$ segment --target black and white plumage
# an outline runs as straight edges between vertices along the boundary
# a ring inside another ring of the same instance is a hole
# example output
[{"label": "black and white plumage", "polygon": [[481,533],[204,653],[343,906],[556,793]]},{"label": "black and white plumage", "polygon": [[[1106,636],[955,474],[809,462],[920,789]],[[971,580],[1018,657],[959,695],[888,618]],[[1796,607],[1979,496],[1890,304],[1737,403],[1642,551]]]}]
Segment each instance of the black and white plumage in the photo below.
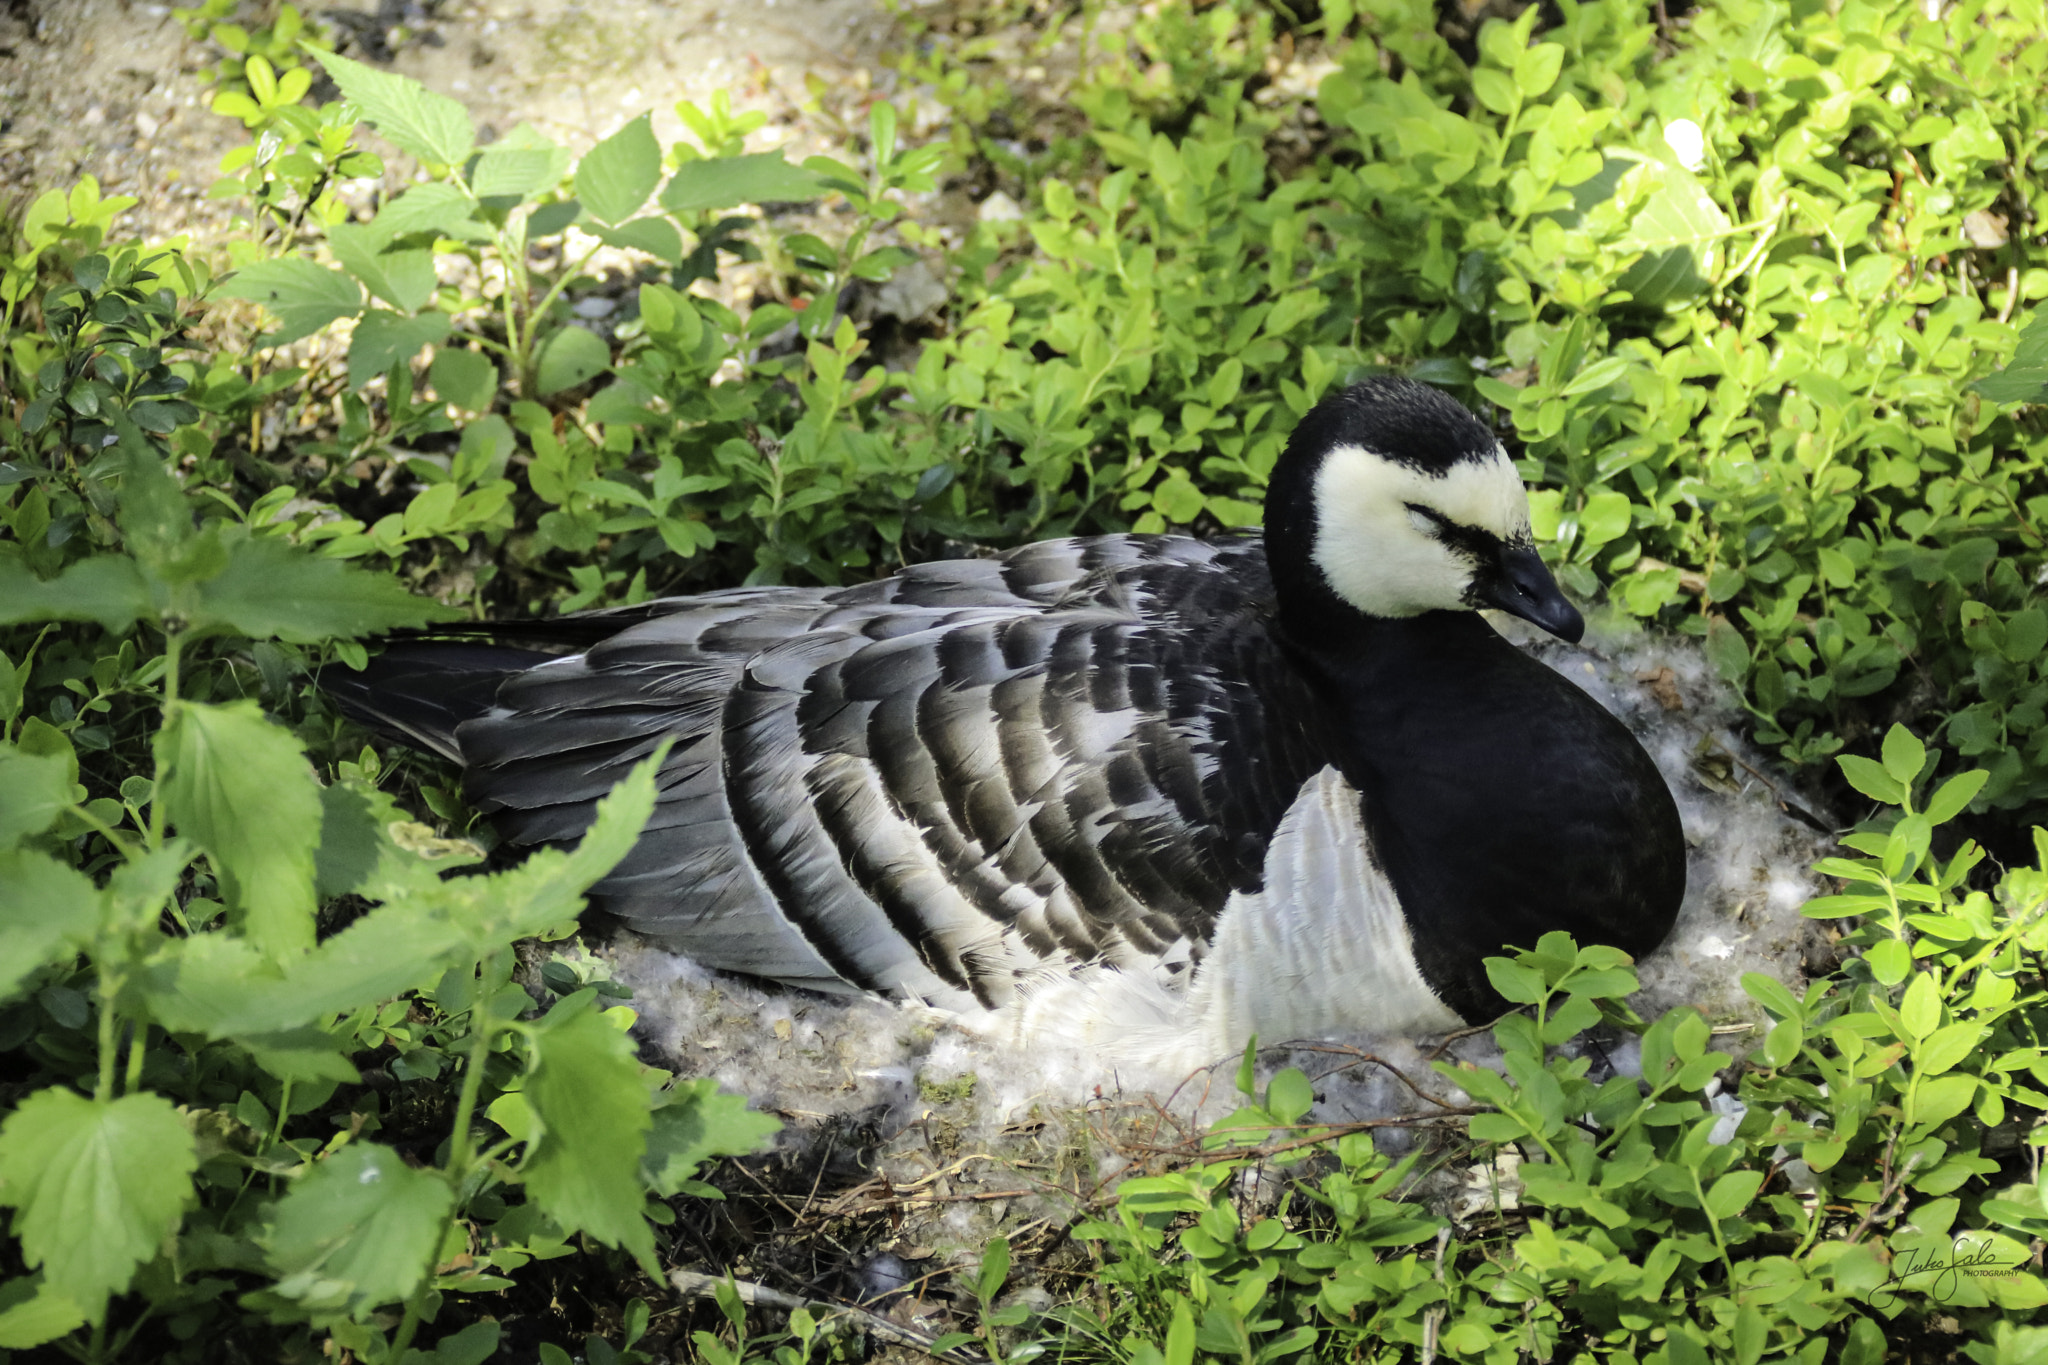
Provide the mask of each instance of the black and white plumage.
[{"label": "black and white plumage", "polygon": [[876,991],[1094,1039],[1122,1055],[1210,1057],[1261,1037],[1441,1030],[1499,1012],[1482,960],[1555,928],[1643,955],[1664,939],[1685,891],[1685,847],[1671,793],[1629,730],[1568,681],[1504,641],[1473,608],[1493,605],[1575,640],[1583,625],[1535,554],[1521,482],[1492,433],[1447,396],[1405,380],[1371,380],[1329,397],[1302,421],[1271,478],[1264,540],[1127,535],[1039,542],[991,559],[929,563],[854,589],[735,589],[547,623],[582,652],[561,656],[465,641],[415,640],[392,645],[363,673],[322,679],[345,710],[389,734],[462,763],[470,797],[514,846],[574,840],[600,797],[664,736],[675,736],[651,824],[596,896],[634,929],[705,964],[826,991]]}]

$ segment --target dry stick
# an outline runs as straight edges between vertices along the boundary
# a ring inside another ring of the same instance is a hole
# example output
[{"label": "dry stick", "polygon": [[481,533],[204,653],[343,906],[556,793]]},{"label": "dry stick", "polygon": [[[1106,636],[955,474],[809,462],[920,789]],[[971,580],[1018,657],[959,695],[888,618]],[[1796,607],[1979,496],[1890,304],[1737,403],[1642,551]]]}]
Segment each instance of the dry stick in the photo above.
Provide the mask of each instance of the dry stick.
[{"label": "dry stick", "polygon": [[1400,1067],[1380,1057],[1350,1046],[1325,1045],[1299,1045],[1305,1051],[1352,1057],[1353,1061],[1317,1076],[1317,1081],[1364,1063],[1375,1064],[1391,1074],[1419,1098],[1446,1110],[1454,1108],[1449,1102],[1420,1088]]},{"label": "dry stick", "polygon": [[956,1349],[939,1350],[937,1337],[903,1325],[859,1307],[792,1295],[752,1282],[706,1275],[684,1270],[672,1270],[668,1276],[672,1285],[685,1299],[715,1297],[718,1285],[731,1284],[743,1304],[787,1312],[803,1309],[810,1312],[846,1316],[875,1336],[923,1351],[932,1357],[959,1365],[989,1365],[983,1357]]}]

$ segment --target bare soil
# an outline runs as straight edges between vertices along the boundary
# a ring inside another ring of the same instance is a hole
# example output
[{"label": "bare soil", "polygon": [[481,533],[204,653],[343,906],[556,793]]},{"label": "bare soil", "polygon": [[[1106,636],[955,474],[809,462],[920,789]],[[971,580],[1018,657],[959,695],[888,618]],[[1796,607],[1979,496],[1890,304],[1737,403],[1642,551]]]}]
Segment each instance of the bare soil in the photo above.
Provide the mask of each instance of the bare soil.
[{"label": "bare soil", "polygon": [[[302,0],[301,11],[340,51],[419,79],[470,108],[484,143],[524,121],[579,151],[649,108],[664,142],[682,131],[672,109],[680,98],[702,103],[723,89],[736,107],[765,109],[772,120],[761,141],[788,140],[799,155],[819,148],[800,141],[796,115],[815,90],[865,89],[891,78],[879,66],[895,26],[879,0],[330,0]],[[206,76],[219,54],[208,41],[190,39],[169,4],[127,0],[0,0],[0,194],[15,199],[94,175],[104,193],[138,197],[125,226],[147,238],[218,233],[230,227],[229,205],[205,198],[223,154],[246,139],[240,124],[207,108]],[[265,23],[276,6],[251,0],[241,6],[243,23]]]}]

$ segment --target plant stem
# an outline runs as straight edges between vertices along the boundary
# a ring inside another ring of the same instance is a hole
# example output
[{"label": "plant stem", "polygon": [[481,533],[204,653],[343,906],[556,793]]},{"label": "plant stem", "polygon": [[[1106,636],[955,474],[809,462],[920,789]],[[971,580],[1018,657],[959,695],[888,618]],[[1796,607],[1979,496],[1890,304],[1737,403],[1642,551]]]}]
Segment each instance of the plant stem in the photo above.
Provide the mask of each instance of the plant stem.
[{"label": "plant stem", "polygon": [[[167,631],[163,672],[163,716],[165,725],[172,723],[180,700],[179,693],[182,640],[182,631]],[[165,765],[159,762],[155,768],[147,840],[149,849],[154,852],[163,846],[165,834],[165,812],[164,789],[166,776]]]}]

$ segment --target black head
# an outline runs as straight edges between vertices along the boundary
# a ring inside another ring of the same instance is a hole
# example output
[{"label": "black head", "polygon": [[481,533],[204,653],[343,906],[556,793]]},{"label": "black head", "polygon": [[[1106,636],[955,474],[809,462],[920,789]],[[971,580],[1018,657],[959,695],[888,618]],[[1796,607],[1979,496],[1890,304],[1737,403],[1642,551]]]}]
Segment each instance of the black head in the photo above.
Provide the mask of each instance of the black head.
[{"label": "black head", "polygon": [[1401,619],[1432,611],[1498,607],[1570,641],[1581,638],[1584,621],[1563,596],[1533,546],[1526,494],[1510,459],[1489,428],[1440,390],[1407,379],[1374,377],[1327,396],[1299,422],[1270,479],[1264,533],[1282,614],[1298,636],[1310,639],[1364,617]]}]

